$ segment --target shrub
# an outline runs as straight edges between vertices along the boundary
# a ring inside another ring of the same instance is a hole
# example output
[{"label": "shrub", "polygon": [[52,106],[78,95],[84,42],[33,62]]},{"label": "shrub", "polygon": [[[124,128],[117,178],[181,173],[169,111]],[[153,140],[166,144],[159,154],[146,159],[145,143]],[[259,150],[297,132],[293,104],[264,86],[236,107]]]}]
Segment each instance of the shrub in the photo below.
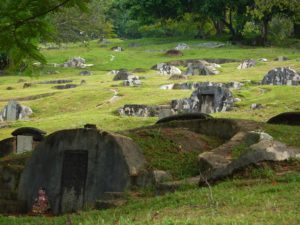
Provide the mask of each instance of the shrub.
[{"label": "shrub", "polygon": [[275,16],[271,21],[269,25],[270,26],[270,30],[269,31],[272,42],[277,45],[284,45],[286,40],[292,35],[293,31],[293,22],[288,18],[280,16]]}]

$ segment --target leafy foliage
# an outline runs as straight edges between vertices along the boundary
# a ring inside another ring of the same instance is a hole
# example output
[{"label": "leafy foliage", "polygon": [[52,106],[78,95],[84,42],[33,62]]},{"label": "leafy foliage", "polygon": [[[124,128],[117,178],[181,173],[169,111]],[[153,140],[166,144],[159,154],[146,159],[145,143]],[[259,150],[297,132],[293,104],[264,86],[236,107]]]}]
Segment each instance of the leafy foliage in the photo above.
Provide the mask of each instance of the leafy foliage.
[{"label": "leafy foliage", "polygon": [[45,18],[48,13],[57,11],[62,7],[71,7],[75,6],[84,9],[86,0],[42,0],[21,0],[17,1],[11,0],[2,0],[0,6],[0,15],[1,19],[0,24],[0,29],[1,33],[0,40],[0,48],[2,52],[8,55],[11,65],[16,68],[24,67],[24,65],[31,65],[33,60],[37,60],[45,64],[45,59],[39,51],[38,45],[41,40],[50,40],[51,36],[50,35],[52,30],[50,24]]}]

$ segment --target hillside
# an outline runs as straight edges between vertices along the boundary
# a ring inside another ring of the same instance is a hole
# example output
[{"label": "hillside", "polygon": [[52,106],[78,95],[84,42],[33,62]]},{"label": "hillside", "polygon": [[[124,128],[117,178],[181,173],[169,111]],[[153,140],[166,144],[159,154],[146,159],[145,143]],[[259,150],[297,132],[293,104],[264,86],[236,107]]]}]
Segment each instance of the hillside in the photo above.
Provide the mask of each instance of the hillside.
[{"label": "hillside", "polygon": [[[81,69],[45,67],[36,71],[30,76],[14,74],[0,77],[0,108],[4,107],[9,99],[19,99],[22,104],[31,107],[34,112],[30,120],[8,124],[8,128],[1,129],[0,139],[8,137],[15,128],[23,126],[31,126],[41,128],[49,133],[61,129],[80,127],[87,123],[92,123],[105,130],[118,131],[153,124],[158,118],[119,117],[116,110],[125,104],[146,104],[150,105],[169,104],[171,100],[190,96],[192,90],[159,90],[160,85],[173,83],[207,81],[217,82],[246,81],[260,82],[265,74],[274,67],[289,66],[300,71],[300,63],[295,60],[300,57],[300,51],[293,48],[256,48],[230,45],[220,48],[211,49],[195,46],[204,41],[167,39],[144,39],[131,41],[111,40],[108,46],[102,47],[96,42],[91,42],[87,47],[80,44],[67,45],[59,49],[44,49],[43,51],[49,63],[62,63],[73,57],[78,56],[85,58],[87,63],[96,64],[91,69],[93,76],[79,76]],[[251,119],[257,121],[264,121],[281,112],[299,110],[300,102],[299,98],[300,90],[299,86],[262,86],[248,83],[243,89],[234,91],[234,97],[241,98],[241,102],[237,103],[235,110],[214,114],[214,117]],[[238,63],[222,64],[221,74],[213,76],[190,76],[188,81],[170,81],[168,76],[164,76],[149,68],[158,63],[182,59],[205,59],[203,58],[249,59],[267,58],[269,62],[259,62],[256,67],[243,70],[237,70]],[[120,81],[112,81],[114,75],[109,75],[108,71],[121,69],[120,68],[131,70],[142,67],[146,72],[133,74],[145,77],[141,87],[123,87]],[[73,89],[61,90],[53,89],[54,84],[34,84],[30,87],[23,89],[24,82],[33,83],[57,79],[64,79],[73,80],[73,84],[78,84],[84,79],[86,84]],[[193,47],[189,50],[184,50],[184,56],[168,57],[164,55],[165,51],[174,47],[179,43],[183,41]],[[250,110],[251,103],[260,103],[265,107],[260,110]],[[113,89],[118,90],[118,100],[112,103],[107,102],[114,94]],[[126,50],[122,52],[114,52],[109,49],[117,44]],[[277,56],[285,56],[290,60],[282,62],[273,61]],[[49,75],[51,71],[57,71],[60,73]],[[36,96],[44,93],[47,97]],[[6,90],[9,86],[13,90]],[[114,60],[110,61],[113,54]]]}]

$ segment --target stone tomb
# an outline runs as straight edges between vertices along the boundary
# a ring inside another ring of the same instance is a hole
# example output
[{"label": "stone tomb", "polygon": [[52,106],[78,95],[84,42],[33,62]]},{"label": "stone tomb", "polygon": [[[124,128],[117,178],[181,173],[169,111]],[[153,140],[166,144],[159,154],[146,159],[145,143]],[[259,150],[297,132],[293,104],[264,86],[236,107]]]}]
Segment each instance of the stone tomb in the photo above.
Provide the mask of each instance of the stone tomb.
[{"label": "stone tomb", "polygon": [[26,203],[27,211],[30,211],[37,195],[37,192],[41,187],[45,189],[50,203],[51,210],[55,215],[65,213],[75,212],[85,208],[92,208],[100,201],[104,199],[108,192],[113,193],[119,193],[129,189],[133,186],[143,186],[152,181],[149,175],[145,159],[138,146],[129,138],[119,135],[101,131],[89,126],[85,128],[58,131],[48,136],[35,150],[32,156],[26,165],[21,177],[18,194],[19,199]]},{"label": "stone tomb", "polygon": [[210,114],[211,113],[226,111],[230,109],[233,105],[234,100],[232,95],[229,89],[224,87],[214,86],[202,86],[193,92],[190,98],[174,100],[170,103],[173,110],[179,113],[198,112]]}]

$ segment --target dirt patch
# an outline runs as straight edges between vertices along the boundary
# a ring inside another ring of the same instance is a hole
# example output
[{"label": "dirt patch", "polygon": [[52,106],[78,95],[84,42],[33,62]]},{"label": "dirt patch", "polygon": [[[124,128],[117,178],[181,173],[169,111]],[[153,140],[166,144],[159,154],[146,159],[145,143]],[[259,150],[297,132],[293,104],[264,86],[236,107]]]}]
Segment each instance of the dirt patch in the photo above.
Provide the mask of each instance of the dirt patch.
[{"label": "dirt patch", "polygon": [[167,56],[183,56],[183,52],[182,52],[178,50],[172,49],[173,50],[169,50],[164,54]]}]

